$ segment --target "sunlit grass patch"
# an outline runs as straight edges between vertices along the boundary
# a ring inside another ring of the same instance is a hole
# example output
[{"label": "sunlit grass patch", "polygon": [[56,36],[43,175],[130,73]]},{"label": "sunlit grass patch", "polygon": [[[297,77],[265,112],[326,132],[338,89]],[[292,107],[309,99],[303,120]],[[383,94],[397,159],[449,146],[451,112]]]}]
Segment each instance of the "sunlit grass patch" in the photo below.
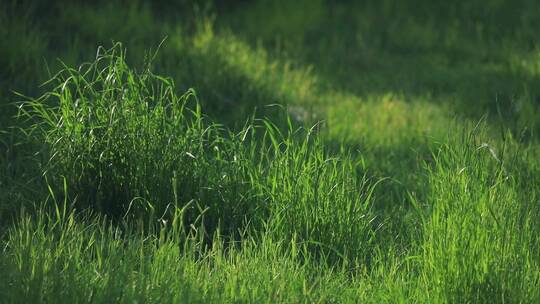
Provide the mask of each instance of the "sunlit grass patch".
[{"label": "sunlit grass patch", "polygon": [[[412,202],[422,212],[424,242],[420,248],[425,271],[423,279],[428,288],[433,290],[432,301],[468,302],[484,302],[494,299],[508,298],[518,302],[538,299],[539,260],[534,256],[539,244],[536,235],[538,231],[539,210],[535,201],[539,189],[534,180],[530,180],[528,173],[521,170],[520,160],[516,161],[515,156],[522,153],[512,149],[513,143],[511,139],[499,149],[485,142],[485,134],[473,131],[457,145],[456,143],[441,147],[434,159],[435,163],[429,171],[429,181],[430,193],[427,199]],[[522,190],[530,193],[525,198],[521,194]],[[530,162],[526,166],[534,165]]]},{"label": "sunlit grass patch", "polygon": [[317,102],[319,98],[318,79],[310,67],[297,66],[291,61],[272,58],[264,48],[251,46],[230,32],[216,30],[212,21],[207,19],[198,24],[197,29],[193,35],[187,35],[182,29],[175,29],[171,35],[164,44],[156,65],[166,72],[170,72],[182,88],[194,87],[199,93],[201,102],[207,111],[214,119],[218,119],[236,127],[241,127],[237,120],[242,120],[255,113],[259,116],[269,115],[276,118],[265,106],[275,104],[287,105],[298,104],[309,105]]},{"label": "sunlit grass patch", "polygon": [[412,100],[406,100],[398,94],[387,94],[382,96],[377,95],[363,99],[353,96],[341,96],[329,97],[328,114],[328,122],[329,136],[343,140],[355,140],[363,142],[367,145],[380,146],[390,146],[413,141],[433,140],[442,139],[451,123],[451,113],[442,105],[433,104],[429,102],[429,97]]}]

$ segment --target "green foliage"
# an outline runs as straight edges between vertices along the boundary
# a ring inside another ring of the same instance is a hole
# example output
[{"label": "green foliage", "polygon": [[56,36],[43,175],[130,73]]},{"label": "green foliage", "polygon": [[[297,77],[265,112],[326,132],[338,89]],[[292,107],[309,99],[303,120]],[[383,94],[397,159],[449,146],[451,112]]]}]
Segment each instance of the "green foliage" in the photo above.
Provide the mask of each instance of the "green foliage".
[{"label": "green foliage", "polygon": [[271,57],[266,50],[259,48],[251,48],[248,44],[229,33],[217,33],[211,20],[205,19],[199,23],[193,35],[186,35],[185,30],[175,29],[165,42],[155,63],[156,68],[174,77],[183,89],[196,88],[203,106],[211,117],[237,129],[241,128],[245,118],[256,112],[258,116],[271,115],[275,119],[281,119],[284,124],[285,120],[274,112],[264,106],[277,103],[283,105],[301,104],[309,107],[319,101],[317,81],[310,68],[295,67],[293,63],[285,60],[277,60]]},{"label": "green foliage", "polygon": [[135,301],[150,303],[187,303],[272,302],[325,301],[347,300],[354,303],[355,293],[341,294],[344,290],[355,288],[343,286],[344,277],[323,269],[318,270],[309,266],[309,260],[299,261],[298,257],[302,254],[302,247],[294,243],[274,242],[269,239],[257,240],[244,238],[241,249],[223,248],[219,236],[215,236],[212,248],[205,249],[197,236],[174,223],[182,221],[183,211],[178,209],[170,223],[164,223],[148,237],[141,236],[141,232],[133,222],[120,230],[102,217],[68,213],[48,216],[42,211],[36,216],[23,215],[16,228],[11,229],[8,235],[10,240],[5,249],[0,265],[2,271],[0,295],[5,303],[32,302],[36,303],[53,301],[58,303],[105,302],[131,303]]},{"label": "green foliage", "polygon": [[520,195],[519,180],[523,180],[525,174],[517,167],[518,163],[512,160],[513,156],[504,153],[515,153],[508,149],[499,150],[492,145],[481,141],[481,135],[472,133],[458,145],[442,147],[437,154],[429,175],[430,194],[425,206],[429,211],[424,219],[423,226],[424,242],[422,246],[422,259],[425,269],[426,283],[433,292],[433,301],[464,302],[503,302],[505,298],[518,302],[535,302],[540,296],[535,286],[540,278],[538,274],[539,261],[534,253],[538,247],[537,229],[540,212],[533,199],[538,195],[538,185],[533,181],[525,181],[528,193],[527,199]]},{"label": "green foliage", "polygon": [[254,206],[249,200],[238,199],[248,193],[246,159],[240,141],[217,125],[206,123],[198,104],[194,102],[195,110],[187,109],[186,104],[195,98],[193,90],[177,97],[172,80],[155,75],[147,69],[138,74],[127,67],[122,47],[118,45],[110,50],[99,49],[96,61],[76,69],[66,67],[48,82],[53,89],[39,98],[30,100],[23,105],[21,114],[32,122],[27,131],[36,141],[45,143],[43,173],[51,177],[52,184],[62,184],[56,180],[67,179],[73,196],[82,208],[92,207],[115,216],[123,214],[129,207],[147,209],[161,215],[169,204],[180,205],[194,200],[202,209],[209,208],[209,222],[216,223],[222,218],[227,218],[226,228],[239,226],[244,214],[248,214]]},{"label": "green foliage", "polygon": [[3,3],[0,16],[0,122],[0,302],[253,303],[263,302],[378,303],[540,303],[540,186],[539,101],[538,4],[534,1],[471,1],[460,3],[425,1],[235,1],[224,4],[218,1],[98,1],[90,3],[22,0]]},{"label": "green foliage", "polygon": [[[282,134],[278,127],[267,121],[261,126],[249,124],[238,134],[228,132],[218,125],[206,122],[196,101],[194,111],[185,105],[194,98],[193,91],[177,97],[172,80],[152,74],[149,69],[137,74],[126,66],[121,46],[117,45],[109,51],[99,50],[96,61],[76,69],[66,67],[50,81],[53,90],[36,99],[32,99],[23,104],[21,114],[32,124],[26,131],[36,143],[45,143],[42,172],[57,189],[65,178],[70,186],[68,196],[75,198],[77,207],[94,209],[116,217],[131,209],[160,214],[166,212],[169,205],[180,207],[190,204],[198,208],[188,213],[187,226],[203,215],[206,228],[211,234],[218,228],[233,235],[247,223],[260,227],[263,220],[276,239],[291,239],[297,237],[322,253],[332,252],[333,261],[361,259],[368,255],[367,245],[372,238],[371,229],[372,216],[369,210],[372,189],[368,189],[349,157],[329,158],[320,140],[311,139],[313,130],[304,135],[299,131],[293,132],[291,120],[287,135]],[[263,134],[260,141],[256,135],[261,127]]]}]

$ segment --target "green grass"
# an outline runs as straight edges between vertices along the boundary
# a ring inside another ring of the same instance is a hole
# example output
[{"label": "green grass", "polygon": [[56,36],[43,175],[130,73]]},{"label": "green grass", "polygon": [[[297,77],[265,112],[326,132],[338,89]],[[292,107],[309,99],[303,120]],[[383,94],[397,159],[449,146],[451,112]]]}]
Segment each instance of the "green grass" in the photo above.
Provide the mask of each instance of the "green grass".
[{"label": "green grass", "polygon": [[540,220],[539,63],[536,18],[540,8],[534,1],[474,1],[453,6],[421,0],[346,2],[258,0],[251,2],[233,1],[227,6],[209,1],[180,1],[176,3],[98,2],[94,4],[14,1],[1,5],[0,36],[6,43],[0,54],[0,156],[0,303],[135,303],[359,303],[540,303]]}]

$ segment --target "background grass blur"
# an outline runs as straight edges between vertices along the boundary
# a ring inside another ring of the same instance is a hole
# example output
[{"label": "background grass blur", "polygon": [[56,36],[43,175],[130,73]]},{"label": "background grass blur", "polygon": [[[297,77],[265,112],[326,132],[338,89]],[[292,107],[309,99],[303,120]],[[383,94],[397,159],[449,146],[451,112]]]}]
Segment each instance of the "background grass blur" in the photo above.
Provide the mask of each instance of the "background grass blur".
[{"label": "background grass blur", "polygon": [[0,4],[0,214],[2,242],[0,302],[187,302],[310,302],[535,303],[540,301],[540,46],[540,5],[533,1],[393,1],[258,0],[216,1],[9,1]]}]

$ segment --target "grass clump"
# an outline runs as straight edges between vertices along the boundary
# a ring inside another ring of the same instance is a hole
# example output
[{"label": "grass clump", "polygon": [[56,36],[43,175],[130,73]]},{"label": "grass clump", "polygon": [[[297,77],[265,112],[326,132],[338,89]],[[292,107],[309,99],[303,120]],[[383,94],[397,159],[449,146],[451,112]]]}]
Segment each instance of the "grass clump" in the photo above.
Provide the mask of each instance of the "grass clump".
[{"label": "grass clump", "polygon": [[229,225],[240,220],[236,216],[249,213],[253,205],[238,199],[241,192],[246,192],[245,156],[238,147],[241,143],[217,125],[206,122],[197,104],[195,110],[188,109],[185,105],[196,98],[192,90],[181,96],[177,96],[172,80],[155,75],[145,68],[140,74],[128,68],[123,48],[118,45],[110,50],[99,49],[96,60],[77,69],[66,67],[49,82],[53,89],[39,98],[30,100],[23,105],[21,115],[28,118],[32,124],[27,131],[36,141],[44,143],[42,167],[43,173],[50,177],[53,184],[61,184],[61,179],[66,178],[70,185],[70,196],[75,197],[79,207],[85,208],[90,207],[114,216],[120,216],[132,203],[134,208],[151,209],[157,214],[163,213],[168,204],[183,204],[196,199],[195,205],[199,204],[211,207],[210,222],[217,222],[219,217],[227,217]]},{"label": "grass clump", "polygon": [[[259,235],[264,234],[274,239],[304,243],[310,252],[331,263],[363,262],[370,254],[369,244],[374,238],[374,217],[370,210],[372,187],[349,156],[331,157],[313,130],[296,130],[291,120],[286,131],[267,120],[263,123],[249,124],[240,132],[235,134],[204,118],[193,91],[177,97],[172,80],[152,74],[147,68],[138,74],[127,66],[122,46],[118,45],[106,52],[101,48],[95,61],[76,69],[66,67],[51,80],[52,90],[37,99],[32,99],[23,104],[21,114],[33,124],[26,131],[37,143],[44,142],[41,169],[56,190],[63,186],[64,178],[70,186],[67,194],[79,209],[89,208],[118,218],[128,211],[138,210],[142,215],[167,216],[167,208],[190,206],[186,214],[186,226],[202,218],[206,231],[211,234],[219,229],[225,235],[235,238],[248,225]],[[188,108],[191,99],[196,110]]]},{"label": "grass clump", "polygon": [[[508,147],[489,144],[479,139],[486,136],[474,131],[457,144],[450,146],[443,146],[434,157],[434,162],[429,171],[430,194],[425,207],[429,210],[423,220],[422,227],[423,241],[420,245],[422,262],[425,268],[423,280],[430,292],[430,302],[504,302],[508,300],[519,302],[534,302],[539,299],[537,285],[539,281],[539,261],[536,254],[539,245],[537,236],[539,215],[535,200],[539,189],[534,180],[526,181],[526,186],[522,184],[528,177],[514,157],[525,152],[517,152],[511,147],[516,144],[509,138],[507,142]],[[528,192],[524,197],[522,192]]]},{"label": "grass clump", "polygon": [[307,138],[299,143],[291,139],[291,135],[281,134],[275,126],[267,123],[268,136],[271,138],[272,146],[262,153],[269,159],[267,168],[263,168],[264,182],[259,184],[269,200],[267,202],[272,208],[273,215],[268,222],[269,231],[277,240],[291,237],[317,252],[330,262],[339,262],[352,263],[351,267],[363,265],[373,253],[372,243],[375,238],[375,217],[372,209],[374,182],[370,181],[346,153],[338,157],[329,158],[326,154],[323,141],[314,132],[315,127],[307,131]]}]

